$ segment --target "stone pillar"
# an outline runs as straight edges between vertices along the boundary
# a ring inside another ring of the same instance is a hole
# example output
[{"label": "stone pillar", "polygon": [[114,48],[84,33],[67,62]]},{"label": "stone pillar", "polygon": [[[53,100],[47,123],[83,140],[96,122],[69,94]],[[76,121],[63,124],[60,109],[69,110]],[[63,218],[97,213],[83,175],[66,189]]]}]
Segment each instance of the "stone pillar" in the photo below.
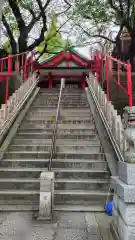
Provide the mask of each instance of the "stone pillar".
[{"label": "stone pillar", "polygon": [[119,162],[118,165],[118,177],[114,179],[114,184],[112,184],[115,193],[114,198],[114,210],[113,217],[112,228],[118,235],[119,239],[124,240],[131,240],[135,239],[135,107],[126,107],[125,110],[124,117],[125,131],[125,135],[129,145],[127,149],[127,152],[125,152],[125,162]]},{"label": "stone pillar", "polygon": [[54,186],[54,173],[52,172],[42,172],[40,178],[40,193],[39,210],[39,215],[38,219],[45,220],[51,220],[52,218],[53,208],[53,204]]}]

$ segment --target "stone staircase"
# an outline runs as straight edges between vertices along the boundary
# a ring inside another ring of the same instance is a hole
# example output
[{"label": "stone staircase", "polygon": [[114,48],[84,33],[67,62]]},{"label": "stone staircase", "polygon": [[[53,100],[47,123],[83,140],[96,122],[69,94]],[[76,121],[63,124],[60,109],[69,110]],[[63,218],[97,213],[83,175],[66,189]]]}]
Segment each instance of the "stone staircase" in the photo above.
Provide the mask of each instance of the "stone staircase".
[{"label": "stone staircase", "polygon": [[[65,88],[62,95],[56,145],[56,155],[53,156],[52,169],[55,173],[55,180],[54,203],[55,210],[80,211],[103,211],[103,209],[109,187],[109,182],[110,174],[101,144],[97,133],[92,114],[91,114],[84,90],[78,89],[67,89]],[[40,179],[40,173],[43,171],[47,171],[48,162],[51,146],[53,129],[59,94],[59,89],[40,89],[39,93],[29,110],[22,123],[15,137],[12,141],[0,165],[0,210],[11,211],[32,211],[38,210]]]}]

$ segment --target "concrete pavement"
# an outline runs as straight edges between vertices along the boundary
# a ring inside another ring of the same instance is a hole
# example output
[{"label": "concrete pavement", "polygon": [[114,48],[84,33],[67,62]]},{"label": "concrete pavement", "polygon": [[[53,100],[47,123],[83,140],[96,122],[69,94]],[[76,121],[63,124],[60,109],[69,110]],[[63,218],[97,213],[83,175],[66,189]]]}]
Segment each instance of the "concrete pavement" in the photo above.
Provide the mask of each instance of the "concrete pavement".
[{"label": "concrete pavement", "polygon": [[8,214],[10,213],[0,213],[0,240],[9,240],[7,239],[14,240],[113,240],[112,235],[111,237],[110,229],[109,225],[112,218],[107,216],[105,213],[69,212],[54,212],[53,222],[47,223],[42,221],[38,221],[32,218],[32,213],[23,213],[21,212]]}]

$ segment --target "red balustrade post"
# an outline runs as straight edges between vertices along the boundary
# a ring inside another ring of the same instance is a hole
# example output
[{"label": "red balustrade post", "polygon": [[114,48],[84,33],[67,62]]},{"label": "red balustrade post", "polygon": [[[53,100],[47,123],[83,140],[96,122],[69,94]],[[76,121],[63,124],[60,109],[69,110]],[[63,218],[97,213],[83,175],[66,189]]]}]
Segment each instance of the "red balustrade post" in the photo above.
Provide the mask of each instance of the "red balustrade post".
[{"label": "red balustrade post", "polygon": [[15,70],[18,74],[19,72],[19,59],[18,55],[16,56],[14,57],[16,57],[15,64]]},{"label": "red balustrade post", "polygon": [[24,82],[26,80],[27,76],[27,56],[25,54],[25,58],[23,72],[23,76]]},{"label": "red balustrade post", "polygon": [[8,56],[8,75],[11,76],[12,68],[12,60],[11,56]]},{"label": "red balustrade post", "polygon": [[50,89],[53,88],[53,77],[51,71],[48,75],[49,80],[48,78],[49,82],[49,87]]},{"label": "red balustrade post", "polygon": [[52,78],[50,76],[49,81],[49,88],[52,88]]},{"label": "red balustrade post", "polygon": [[11,56],[8,56],[8,70],[7,75],[5,79],[6,83],[5,84],[5,104],[7,104],[9,92],[9,77],[11,76],[12,68],[12,60]]},{"label": "red balustrade post", "polygon": [[131,65],[129,64],[127,64],[127,83],[128,91],[129,101],[129,105],[131,108],[133,104],[132,101],[133,103],[132,96],[132,78],[131,69]]},{"label": "red balustrade post", "polygon": [[118,85],[120,85],[120,63],[118,61],[117,66],[117,77]]},{"label": "red balustrade post", "polygon": [[109,101],[110,100],[110,96],[109,91],[110,93],[109,88],[109,60],[107,55],[106,57],[106,80],[107,94],[106,92],[107,96],[107,101]]},{"label": "red balustrade post", "polygon": [[5,81],[6,81],[5,86],[5,104],[7,104],[9,92],[9,80],[8,82],[9,78],[10,77],[6,76]]},{"label": "red balustrade post", "polygon": [[86,85],[86,74],[84,73],[82,74],[82,78],[81,85],[82,89],[85,89]]}]

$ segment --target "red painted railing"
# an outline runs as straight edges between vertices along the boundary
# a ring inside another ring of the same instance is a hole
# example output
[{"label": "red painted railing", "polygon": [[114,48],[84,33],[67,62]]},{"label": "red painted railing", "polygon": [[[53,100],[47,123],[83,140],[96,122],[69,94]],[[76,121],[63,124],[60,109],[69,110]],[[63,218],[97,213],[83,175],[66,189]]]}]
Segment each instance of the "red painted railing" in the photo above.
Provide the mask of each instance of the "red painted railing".
[{"label": "red painted railing", "polygon": [[[117,86],[128,95],[128,98],[129,106],[132,106],[132,82],[131,69],[131,65],[127,63],[125,63],[112,57],[113,56],[106,56],[105,63],[106,68],[105,73],[106,78],[107,94],[107,99],[110,100],[110,87],[109,80],[114,81]],[[113,71],[115,67],[116,76],[117,77],[113,76]],[[124,78],[125,76],[126,80],[122,79],[122,77]],[[123,73],[123,77],[122,75]]]},{"label": "red painted railing", "polygon": [[[104,82],[106,86],[106,92],[108,101],[110,100],[111,88],[110,90],[111,86],[110,81],[114,81],[118,88],[119,88],[127,94],[128,99],[128,103],[130,107],[133,105],[132,96],[132,78],[131,65],[127,63],[125,63],[117,59],[116,59],[109,55],[105,55],[99,52],[100,51],[95,51],[95,54],[90,54],[92,57],[94,61],[95,59],[92,69],[89,70],[96,72],[96,77],[98,81],[102,85]],[[104,78],[102,75],[104,70]],[[124,79],[125,76],[125,81]]]},{"label": "red painted railing", "polygon": [[0,81],[6,81],[5,88],[5,102],[6,104],[9,96],[8,92],[9,90],[9,79],[12,75],[12,74],[16,72],[17,74],[21,75],[23,81],[24,81],[33,73],[34,69],[34,62],[35,58],[33,53],[27,52],[18,54],[14,55],[11,55],[5,58],[0,59]]}]

